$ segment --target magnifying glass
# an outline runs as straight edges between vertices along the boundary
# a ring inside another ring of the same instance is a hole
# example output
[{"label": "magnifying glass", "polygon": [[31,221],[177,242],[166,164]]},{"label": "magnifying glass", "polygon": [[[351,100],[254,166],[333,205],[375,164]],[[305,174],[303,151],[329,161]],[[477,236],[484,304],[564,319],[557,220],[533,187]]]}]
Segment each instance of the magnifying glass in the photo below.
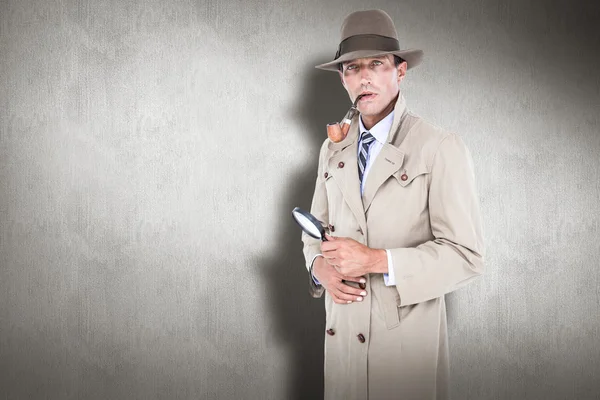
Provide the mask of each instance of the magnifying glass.
[{"label": "magnifying glass", "polygon": [[303,231],[313,238],[318,239],[322,241],[327,241],[325,234],[325,229],[318,219],[310,213],[298,207],[295,207],[292,212],[292,215],[297,224],[301,227]]}]

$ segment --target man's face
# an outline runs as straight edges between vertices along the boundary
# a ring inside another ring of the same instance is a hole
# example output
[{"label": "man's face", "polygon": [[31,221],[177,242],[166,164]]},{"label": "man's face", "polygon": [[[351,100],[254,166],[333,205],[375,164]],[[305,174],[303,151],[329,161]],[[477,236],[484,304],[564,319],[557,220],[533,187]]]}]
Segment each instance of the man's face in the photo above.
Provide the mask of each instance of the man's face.
[{"label": "man's face", "polygon": [[407,65],[404,61],[396,68],[393,55],[389,55],[358,59],[343,63],[343,71],[339,73],[343,84],[353,102],[360,94],[368,94],[359,100],[357,107],[361,114],[364,123],[372,126],[387,115],[392,110],[394,105],[392,101],[398,96],[400,83],[405,75]]}]

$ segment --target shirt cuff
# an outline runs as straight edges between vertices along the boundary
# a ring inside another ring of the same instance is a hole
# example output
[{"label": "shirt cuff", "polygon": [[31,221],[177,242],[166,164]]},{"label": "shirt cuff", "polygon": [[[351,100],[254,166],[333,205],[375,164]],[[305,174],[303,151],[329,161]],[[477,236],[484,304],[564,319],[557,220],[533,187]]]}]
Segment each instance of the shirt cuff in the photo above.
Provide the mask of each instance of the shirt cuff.
[{"label": "shirt cuff", "polygon": [[313,258],[310,264],[310,268],[309,270],[312,278],[316,285],[320,285],[320,283],[317,279],[313,274],[312,271],[314,262],[317,257],[322,256],[322,254],[316,254]]},{"label": "shirt cuff", "polygon": [[388,266],[388,273],[384,273],[384,282],[386,286],[395,286],[396,284],[393,266],[393,263],[391,254],[390,250],[386,250]]}]

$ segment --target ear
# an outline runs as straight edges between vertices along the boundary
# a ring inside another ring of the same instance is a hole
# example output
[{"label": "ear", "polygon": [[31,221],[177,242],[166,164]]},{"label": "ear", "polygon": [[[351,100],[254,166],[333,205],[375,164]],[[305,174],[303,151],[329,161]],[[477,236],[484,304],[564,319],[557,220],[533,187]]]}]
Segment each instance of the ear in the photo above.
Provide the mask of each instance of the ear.
[{"label": "ear", "polygon": [[398,76],[398,84],[402,83],[401,82],[404,78],[406,74],[407,68],[407,63],[408,62],[404,61],[397,66]]}]

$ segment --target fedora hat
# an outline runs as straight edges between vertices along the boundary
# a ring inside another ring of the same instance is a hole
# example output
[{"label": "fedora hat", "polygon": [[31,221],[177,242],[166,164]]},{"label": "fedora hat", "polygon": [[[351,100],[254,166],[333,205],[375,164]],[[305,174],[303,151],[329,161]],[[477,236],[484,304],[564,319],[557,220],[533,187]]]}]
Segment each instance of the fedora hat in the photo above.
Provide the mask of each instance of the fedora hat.
[{"label": "fedora hat", "polygon": [[397,32],[393,20],[384,10],[368,10],[351,13],[345,19],[341,28],[341,39],[334,60],[323,64],[317,65],[316,68],[332,71],[338,71],[338,64],[349,60],[392,54],[400,57],[407,62],[407,69],[417,66],[422,61],[423,51],[418,49],[400,49]]}]

